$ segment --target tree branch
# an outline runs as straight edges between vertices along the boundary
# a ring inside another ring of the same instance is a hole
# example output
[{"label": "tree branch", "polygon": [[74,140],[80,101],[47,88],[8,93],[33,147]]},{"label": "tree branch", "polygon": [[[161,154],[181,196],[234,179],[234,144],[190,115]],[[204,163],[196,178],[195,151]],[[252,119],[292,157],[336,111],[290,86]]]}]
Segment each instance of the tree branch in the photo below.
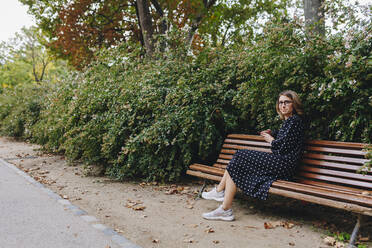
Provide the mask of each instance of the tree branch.
[{"label": "tree branch", "polygon": [[211,0],[208,2],[207,0],[203,0],[203,1],[206,11],[202,11],[196,15],[195,19],[192,22],[191,27],[189,31],[187,41],[189,45],[189,49],[190,48],[193,40],[194,35],[196,31],[200,25],[202,20],[205,15],[205,14],[216,2],[216,0]]},{"label": "tree branch", "polygon": [[167,30],[167,23],[164,17],[164,13],[160,5],[157,0],[151,0],[151,2],[155,8],[156,12],[158,13],[162,20],[161,22],[160,29],[160,34],[165,34],[165,33]]}]

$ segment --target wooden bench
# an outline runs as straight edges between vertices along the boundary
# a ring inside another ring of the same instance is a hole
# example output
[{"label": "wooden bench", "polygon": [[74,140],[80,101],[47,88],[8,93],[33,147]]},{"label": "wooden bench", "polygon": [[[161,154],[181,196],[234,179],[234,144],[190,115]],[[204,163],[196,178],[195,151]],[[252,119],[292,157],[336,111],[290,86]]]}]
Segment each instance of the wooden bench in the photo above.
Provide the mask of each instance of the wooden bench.
[{"label": "wooden bench", "polygon": [[[372,169],[364,174],[357,173],[357,170],[366,162],[364,149],[368,144],[357,143],[314,140],[306,142],[303,157],[297,172],[292,181],[287,181],[279,180],[274,182],[269,190],[269,194],[274,194],[345,210],[356,213],[358,217],[357,221],[350,239],[349,247],[353,247],[358,232],[361,225],[366,224],[366,216],[372,216]],[[200,164],[192,164],[187,171],[187,174],[216,181],[220,181],[227,165],[235,152],[240,149],[253,150],[267,152],[271,153],[270,144],[264,141],[263,137],[255,135],[229,134],[225,140],[216,163],[211,166]]]}]

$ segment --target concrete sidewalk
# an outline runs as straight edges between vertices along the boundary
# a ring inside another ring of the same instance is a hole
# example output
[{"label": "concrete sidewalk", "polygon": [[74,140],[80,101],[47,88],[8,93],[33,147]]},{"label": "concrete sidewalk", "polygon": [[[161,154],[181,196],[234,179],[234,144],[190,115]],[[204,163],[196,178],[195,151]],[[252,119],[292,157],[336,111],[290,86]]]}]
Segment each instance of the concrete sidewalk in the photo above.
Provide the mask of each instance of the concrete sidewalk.
[{"label": "concrete sidewalk", "polygon": [[111,229],[99,223],[95,217],[87,215],[87,213],[63,199],[58,195],[46,188],[22,171],[0,158],[0,247],[13,248],[107,248],[130,248],[139,247],[128,240]]}]

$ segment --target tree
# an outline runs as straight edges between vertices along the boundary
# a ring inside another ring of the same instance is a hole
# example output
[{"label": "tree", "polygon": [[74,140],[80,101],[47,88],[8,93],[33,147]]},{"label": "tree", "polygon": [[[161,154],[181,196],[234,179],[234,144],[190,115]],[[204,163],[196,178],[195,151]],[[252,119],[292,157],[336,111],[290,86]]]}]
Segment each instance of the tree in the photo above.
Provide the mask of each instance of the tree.
[{"label": "tree", "polygon": [[41,83],[42,81],[55,79],[56,75],[65,72],[65,62],[54,60],[48,53],[46,48],[40,43],[46,41],[39,29],[35,27],[23,28],[21,32],[16,34],[9,42],[2,42],[0,45],[0,86],[4,87],[13,86],[22,83],[33,83],[31,82]]},{"label": "tree", "polygon": [[308,30],[314,30],[316,34],[317,33],[323,35],[325,34],[325,21],[323,3],[324,5],[324,0],[303,0],[304,2],[304,9],[305,21],[308,28]]},{"label": "tree", "polygon": [[[159,36],[166,35],[169,29],[179,29],[188,34],[184,42],[192,44],[197,30],[201,36],[213,36],[216,40],[225,40],[221,43],[225,44],[227,38],[226,34],[234,29],[239,30],[250,20],[256,17],[258,13],[267,12],[275,15],[282,14],[281,10],[285,9],[288,0],[201,0],[58,0],[54,1],[44,0],[19,0],[29,7],[29,12],[35,16],[39,26],[50,38],[48,45],[52,51],[60,57],[65,58],[78,69],[82,69],[94,57],[94,53],[101,48],[114,46],[121,42],[129,42],[140,43],[145,49],[147,55],[151,56]],[[217,26],[210,26],[211,22]],[[229,19],[226,23],[224,18]],[[237,18],[232,17],[237,14]]]}]

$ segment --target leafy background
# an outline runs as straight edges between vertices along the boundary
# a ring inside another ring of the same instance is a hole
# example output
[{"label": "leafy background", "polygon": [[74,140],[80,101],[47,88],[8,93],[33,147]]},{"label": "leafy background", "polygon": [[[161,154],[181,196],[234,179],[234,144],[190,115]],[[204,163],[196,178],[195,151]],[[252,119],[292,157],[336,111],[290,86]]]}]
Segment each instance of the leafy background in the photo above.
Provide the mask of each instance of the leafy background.
[{"label": "leafy background", "polygon": [[148,181],[175,181],[180,180],[191,162],[210,162],[214,160],[227,133],[255,133],[265,128],[277,128],[281,125],[274,107],[279,91],[291,89],[299,93],[305,108],[308,138],[372,143],[372,86],[371,25],[352,30],[348,36],[335,34],[324,37],[307,35],[301,23],[295,20],[282,23],[270,22],[261,34],[252,40],[228,48],[207,46],[202,51],[187,55],[187,47],[171,39],[166,41],[178,47],[155,55],[153,59],[142,59],[141,49],[134,44],[128,43],[113,48],[100,51],[96,59],[83,72],[72,72],[57,83],[25,84],[5,88],[0,96],[0,134],[22,138],[41,144],[46,150],[63,153],[71,160],[79,160],[89,164],[104,164],[108,175],[116,179],[141,178]]}]

